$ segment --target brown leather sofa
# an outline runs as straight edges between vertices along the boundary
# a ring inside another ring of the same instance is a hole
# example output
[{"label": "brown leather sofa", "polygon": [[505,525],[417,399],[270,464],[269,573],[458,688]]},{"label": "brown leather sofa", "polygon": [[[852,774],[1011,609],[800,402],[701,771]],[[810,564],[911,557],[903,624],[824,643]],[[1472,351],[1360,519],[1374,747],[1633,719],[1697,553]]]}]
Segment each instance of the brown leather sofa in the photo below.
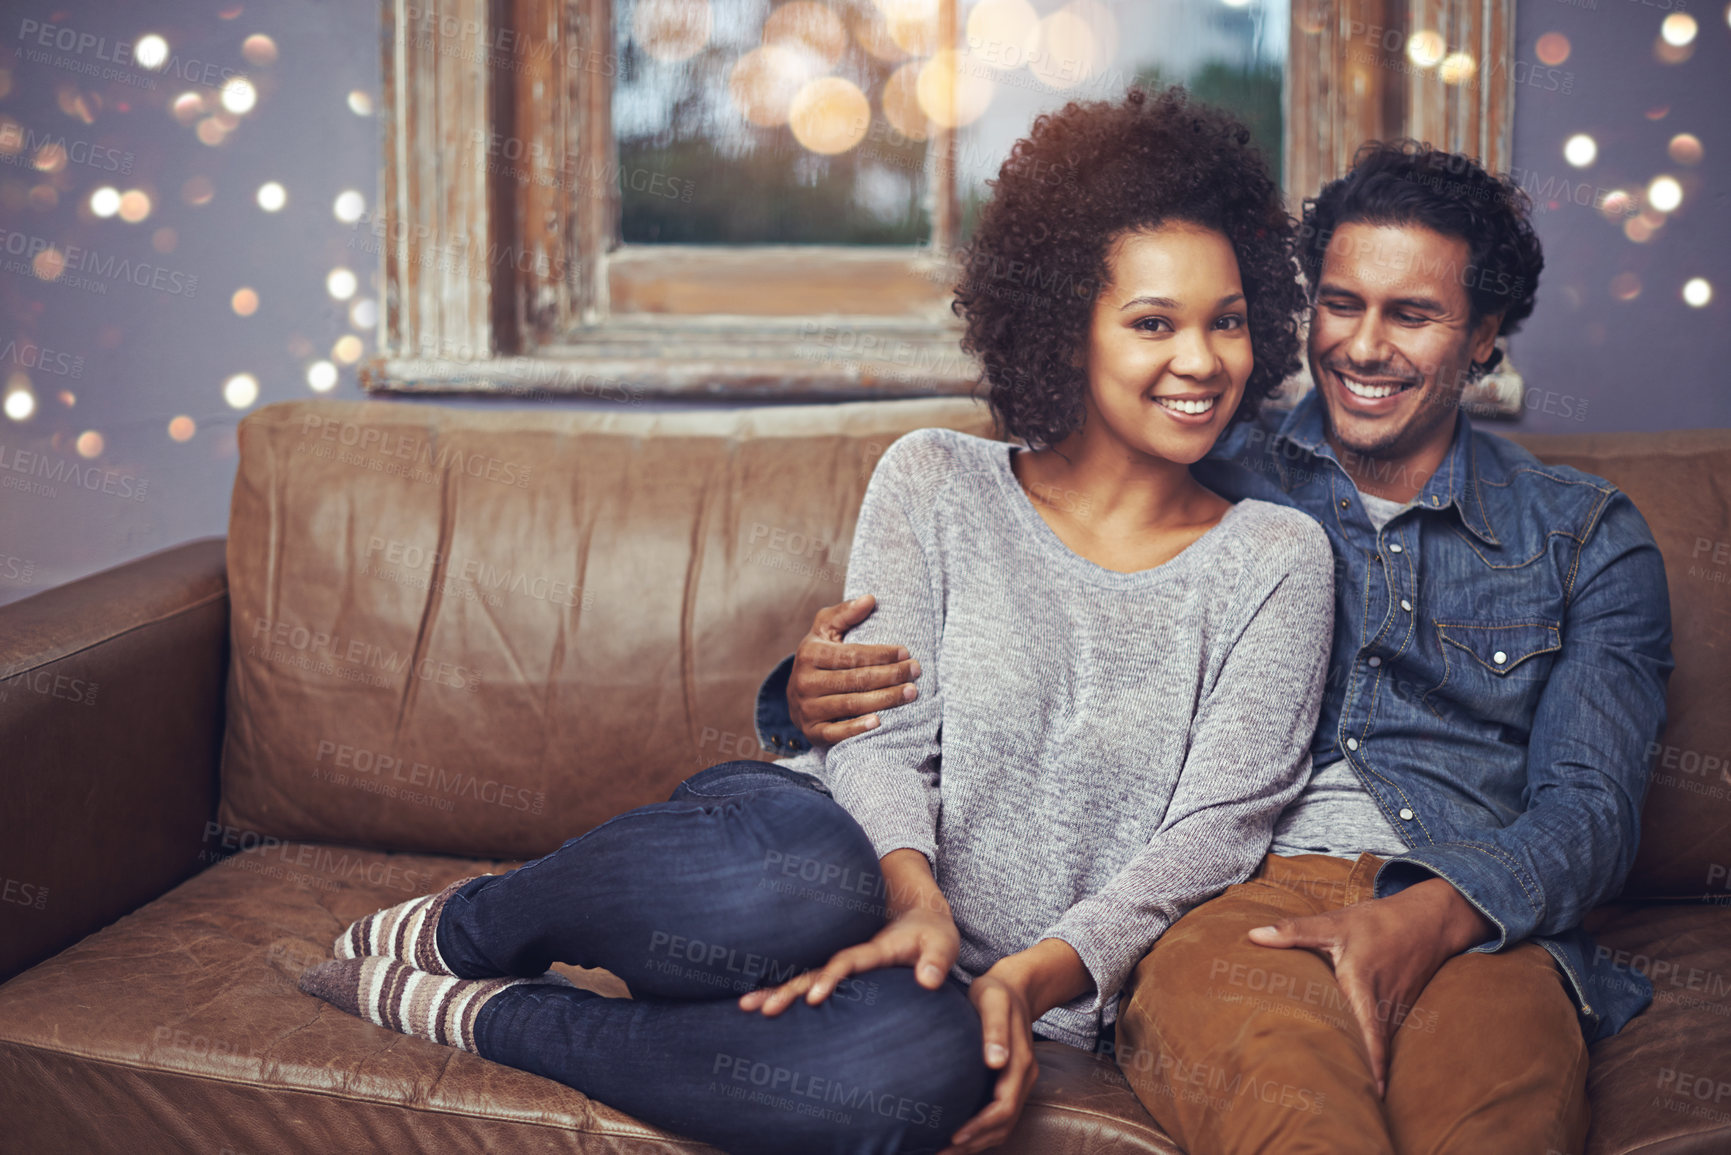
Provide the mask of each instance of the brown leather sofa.
[{"label": "brown leather sofa", "polygon": [[[293,402],[266,407],[242,421],[230,537],[189,543],[0,608],[0,1012],[0,1150],[21,1152],[696,1151],[702,1146],[656,1130],[558,1084],[372,1026],[298,992],[294,979],[352,918],[464,875],[507,867],[630,807],[662,798],[686,774],[727,757],[758,756],[750,708],[759,677],[797,641],[814,609],[837,598],[856,507],[877,455],[901,432],[924,425],[988,428],[973,402],[945,400],[671,414],[456,410],[394,403]],[[1668,732],[1656,751],[1640,861],[1622,899],[1593,916],[1608,961],[1652,976],[1656,1004],[1592,1055],[1593,1153],[1731,1151],[1731,666],[1731,430],[1674,434],[1523,438],[1541,457],[1607,476],[1635,497],[1666,553],[1677,643]],[[1040,1084],[1010,1149],[1020,1152],[1174,1152],[1109,1062],[1042,1043]],[[573,976],[608,993],[624,993],[609,975]]]}]

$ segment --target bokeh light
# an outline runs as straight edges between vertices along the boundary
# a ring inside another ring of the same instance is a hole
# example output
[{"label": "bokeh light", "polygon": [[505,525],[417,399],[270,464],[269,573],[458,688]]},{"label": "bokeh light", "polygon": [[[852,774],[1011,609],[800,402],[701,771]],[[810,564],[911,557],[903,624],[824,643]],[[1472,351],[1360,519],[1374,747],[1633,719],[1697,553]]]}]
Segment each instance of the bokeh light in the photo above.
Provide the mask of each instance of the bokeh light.
[{"label": "bokeh light", "polygon": [[357,292],[358,284],[355,274],[347,268],[339,267],[332,270],[327,276],[326,285],[328,293],[336,300],[343,301],[350,299]]},{"label": "bokeh light", "polygon": [[183,443],[190,440],[196,434],[196,423],[192,417],[187,415],[177,415],[168,422],[167,431],[172,440]]},{"label": "bokeh light", "polygon": [[1020,68],[1038,54],[1040,36],[1040,18],[1028,0],[982,0],[969,13],[966,24],[966,41],[971,55],[1002,69]]},{"label": "bokeh light", "polygon": [[231,307],[237,315],[245,317],[255,315],[259,305],[259,298],[257,292],[249,287],[243,287],[236,290],[231,297]]},{"label": "bokeh light", "polygon": [[814,0],[791,0],[773,11],[763,25],[762,40],[764,44],[783,43],[806,48],[822,60],[825,66],[833,68],[840,60],[848,45],[849,38],[842,20],[831,8]]},{"label": "bokeh light", "polygon": [[1695,277],[1685,283],[1681,294],[1684,301],[1689,305],[1696,308],[1704,307],[1712,300],[1712,288],[1710,282],[1701,277]]},{"label": "bokeh light", "polygon": [[353,334],[346,334],[336,340],[332,347],[331,356],[338,363],[347,365],[357,363],[364,351],[364,344],[359,337]]},{"label": "bokeh light", "polygon": [[1675,47],[1687,46],[1693,42],[1698,32],[1698,26],[1694,17],[1684,12],[1673,12],[1665,17],[1662,23],[1660,34],[1665,43]]},{"label": "bokeh light", "polygon": [[58,141],[50,141],[39,147],[31,165],[38,171],[46,173],[57,173],[64,169],[67,163],[68,155],[66,147]]},{"label": "bokeh light", "polygon": [[152,205],[148,194],[139,189],[131,189],[122,194],[119,201],[118,214],[126,223],[139,223],[149,216]]},{"label": "bokeh light", "polygon": [[260,66],[268,65],[276,61],[278,54],[276,43],[270,36],[260,33],[256,33],[247,37],[242,44],[242,54],[249,63]]},{"label": "bokeh light", "polygon": [[938,49],[938,0],[877,0],[877,5],[883,16],[884,26],[890,39],[904,52],[917,56],[930,55]]},{"label": "bokeh light", "polygon": [[1623,230],[1627,239],[1636,244],[1646,243],[1654,234],[1658,227],[1644,216],[1634,216],[1624,221]]},{"label": "bokeh light", "polygon": [[268,212],[276,212],[283,208],[286,203],[286,191],[283,185],[278,182],[272,181],[261,186],[257,193],[257,202],[261,208]]},{"label": "bokeh light", "polygon": [[373,103],[370,94],[364,90],[357,89],[351,91],[346,98],[347,105],[354,114],[360,116],[370,116],[373,112]]},{"label": "bokeh light", "polygon": [[92,459],[97,457],[102,453],[105,446],[104,438],[99,432],[92,430],[87,430],[79,434],[74,443],[76,451],[79,455],[87,459]]},{"label": "bokeh light", "polygon": [[863,139],[871,119],[871,107],[863,92],[850,81],[840,77],[828,76],[809,81],[796,95],[789,108],[789,126],[796,140],[807,149],[821,155],[836,155],[852,149]]},{"label": "bokeh light", "polygon": [[195,175],[187,180],[182,187],[181,196],[184,203],[195,206],[201,206],[209,203],[214,198],[214,185],[207,176]]},{"label": "bokeh light", "polygon": [[1439,65],[1438,74],[1445,84],[1457,86],[1470,83],[1477,73],[1477,61],[1470,53],[1458,52],[1446,56]]},{"label": "bokeh light", "polygon": [[231,78],[222,86],[220,99],[223,108],[234,115],[242,115],[248,112],[255,106],[257,97],[256,89],[246,77],[236,76]]},{"label": "bokeh light", "polygon": [[786,122],[794,98],[808,81],[821,72],[821,61],[808,49],[779,43],[763,45],[742,55],[729,73],[729,92],[735,105],[747,120],[762,127],[773,127]]},{"label": "bokeh light", "polygon": [[121,193],[111,186],[104,186],[93,191],[88,201],[92,213],[99,218],[107,218],[112,216],[119,210],[121,203]]},{"label": "bokeh light", "polygon": [[32,261],[32,271],[40,280],[53,281],[58,279],[65,269],[66,257],[56,246],[49,246],[37,254]]},{"label": "bokeh light", "polygon": [[1671,159],[1683,164],[1694,165],[1700,162],[1704,154],[1703,146],[1697,137],[1688,133],[1679,133],[1669,141],[1667,152]]},{"label": "bokeh light", "polygon": [[350,306],[349,313],[350,324],[355,328],[365,331],[371,330],[378,324],[378,314],[376,301],[369,298],[363,298],[356,301]]},{"label": "bokeh light", "polygon": [[1535,54],[1541,63],[1551,67],[1558,67],[1567,60],[1573,48],[1567,36],[1557,32],[1549,32],[1540,36],[1535,44]]},{"label": "bokeh light", "polygon": [[259,386],[255,377],[248,373],[239,373],[228,378],[223,387],[223,393],[226,403],[236,409],[245,409],[251,406],[257,401],[259,394]]},{"label": "bokeh light", "polygon": [[333,210],[336,219],[344,223],[354,223],[360,220],[365,211],[365,198],[359,191],[350,189],[340,193],[335,200]]},{"label": "bokeh light", "polygon": [[886,82],[881,97],[882,107],[885,118],[896,131],[911,140],[922,141],[927,137],[929,123],[919,103],[917,85],[921,65],[917,62],[910,62],[899,66]]},{"label": "bokeh light", "polygon": [[672,63],[689,59],[709,42],[713,21],[709,0],[637,0],[633,13],[632,26],[633,37],[649,56],[660,61]]},{"label": "bokeh light", "polygon": [[157,69],[167,62],[169,55],[169,46],[163,37],[155,33],[142,36],[134,44],[132,50],[132,58],[140,67],[151,70]]},{"label": "bokeh light", "polygon": [[1642,285],[1639,277],[1634,272],[1626,271],[1617,274],[1611,279],[1609,287],[1611,295],[1618,300],[1627,302],[1636,299],[1642,290]]},{"label": "bokeh light", "polygon": [[33,393],[26,387],[20,387],[9,389],[4,400],[4,413],[12,420],[21,422],[29,419],[35,413],[36,405]]},{"label": "bokeh light", "polygon": [[178,122],[185,124],[191,124],[210,110],[203,96],[199,92],[189,91],[176,96],[170,106],[171,113]]},{"label": "bokeh light", "polygon": [[1647,192],[1647,203],[1659,211],[1665,213],[1673,212],[1680,206],[1683,196],[1681,185],[1671,176],[1661,176],[1656,178],[1649,184]]},{"label": "bokeh light", "polygon": [[947,49],[936,54],[921,66],[916,85],[917,100],[926,117],[935,124],[953,128],[971,123],[983,114],[990,103],[995,88],[990,80],[959,68],[959,57],[955,51]]},{"label": "bokeh light", "polygon": [[1597,155],[1597,144],[1592,136],[1583,133],[1571,136],[1565,143],[1563,152],[1568,163],[1575,167],[1585,167],[1594,163]]},{"label": "bokeh light", "polygon": [[166,254],[174,251],[178,243],[178,232],[173,228],[166,225],[155,230],[152,234],[151,243],[154,250],[160,253]]},{"label": "bokeh light", "polygon": [[1058,90],[1066,90],[1080,84],[1097,70],[1099,50],[1092,27],[1087,19],[1071,6],[1052,13],[1038,24],[1038,54],[1029,63],[1030,70],[1047,87]]},{"label": "bokeh light", "polygon": [[330,390],[337,384],[339,375],[336,366],[328,360],[320,360],[311,365],[308,369],[306,377],[309,386],[313,391],[322,393]]},{"label": "bokeh light", "polygon": [[1446,42],[1442,34],[1434,30],[1424,29],[1413,34],[1407,45],[1407,56],[1412,63],[1422,68],[1434,67],[1443,59],[1446,52]]}]

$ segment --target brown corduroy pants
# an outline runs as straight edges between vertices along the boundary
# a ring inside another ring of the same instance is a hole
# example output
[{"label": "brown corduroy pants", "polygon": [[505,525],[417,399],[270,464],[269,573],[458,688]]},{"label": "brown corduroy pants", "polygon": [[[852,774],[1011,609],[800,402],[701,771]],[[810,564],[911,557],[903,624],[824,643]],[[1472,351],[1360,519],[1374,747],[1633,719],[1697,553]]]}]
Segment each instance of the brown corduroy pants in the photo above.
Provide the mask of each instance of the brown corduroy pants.
[{"label": "brown corduroy pants", "polygon": [[1407,1015],[1392,1039],[1386,1099],[1378,1097],[1359,1027],[1326,958],[1307,950],[1258,947],[1245,937],[1252,928],[1369,901],[1380,858],[1269,855],[1254,877],[1193,910],[1172,926],[1138,966],[1121,1003],[1116,1040],[1118,1063],[1142,1102],[1189,1155],[1277,1152],[1281,1155],[1437,1155],[1446,1151],[1482,1155],[1578,1155],[1587,1133],[1587,1051],[1563,977],[1547,951],[1530,941],[1496,954],[1466,953],[1445,962],[1411,1008],[1378,1008],[1382,1014]]}]

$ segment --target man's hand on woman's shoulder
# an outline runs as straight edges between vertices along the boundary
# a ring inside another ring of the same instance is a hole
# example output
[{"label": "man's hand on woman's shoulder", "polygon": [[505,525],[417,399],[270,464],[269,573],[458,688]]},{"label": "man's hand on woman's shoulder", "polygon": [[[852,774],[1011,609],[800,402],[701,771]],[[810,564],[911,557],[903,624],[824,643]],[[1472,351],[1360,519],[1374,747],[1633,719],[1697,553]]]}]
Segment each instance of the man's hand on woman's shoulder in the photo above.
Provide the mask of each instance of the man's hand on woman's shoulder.
[{"label": "man's hand on woman's shoulder", "polygon": [[844,635],[871,615],[876,601],[870,594],[819,610],[810,630],[797,647],[786,693],[791,720],[814,746],[827,746],[877,727],[877,712],[914,701],[920,666],[905,647],[890,645],[860,645],[843,642]]}]

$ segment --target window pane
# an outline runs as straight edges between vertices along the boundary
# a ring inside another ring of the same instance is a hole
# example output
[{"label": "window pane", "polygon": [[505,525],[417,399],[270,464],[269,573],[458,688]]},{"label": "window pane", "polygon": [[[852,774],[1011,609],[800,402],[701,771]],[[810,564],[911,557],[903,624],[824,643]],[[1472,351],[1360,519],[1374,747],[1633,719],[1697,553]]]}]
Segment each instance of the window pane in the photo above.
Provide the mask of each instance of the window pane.
[{"label": "window pane", "polygon": [[1074,100],[1118,99],[1130,84],[1185,83],[1200,98],[1232,108],[1247,120],[1278,174],[1282,133],[1281,93],[1287,38],[1287,0],[1068,0],[956,0],[954,45],[939,44],[939,0],[615,0],[616,72],[613,115],[619,155],[623,237],[627,243],[923,244],[930,238],[933,196],[944,194],[927,142],[935,123],[957,129],[955,178],[965,231],[1010,147],[1039,114]]},{"label": "window pane", "polygon": [[1023,0],[981,0],[962,9],[961,48],[955,71],[955,113],[966,123],[958,130],[956,168],[964,235],[989,193],[985,182],[995,176],[1014,141],[1026,134],[1039,114],[1057,109],[1072,100],[1118,100],[1133,82],[1149,87],[1181,82],[1199,99],[1231,109],[1247,123],[1279,183],[1283,132],[1282,87],[1288,40],[1288,0],[1156,0],[1108,5],[1097,0],[1075,0],[1064,4]]},{"label": "window pane", "polygon": [[[924,118],[909,116],[911,71],[935,48],[938,0],[787,0],[615,0],[614,22],[618,64],[612,114],[619,154],[623,239],[629,243],[921,244],[929,238]],[[899,116],[912,131],[897,132],[890,125]]]}]

